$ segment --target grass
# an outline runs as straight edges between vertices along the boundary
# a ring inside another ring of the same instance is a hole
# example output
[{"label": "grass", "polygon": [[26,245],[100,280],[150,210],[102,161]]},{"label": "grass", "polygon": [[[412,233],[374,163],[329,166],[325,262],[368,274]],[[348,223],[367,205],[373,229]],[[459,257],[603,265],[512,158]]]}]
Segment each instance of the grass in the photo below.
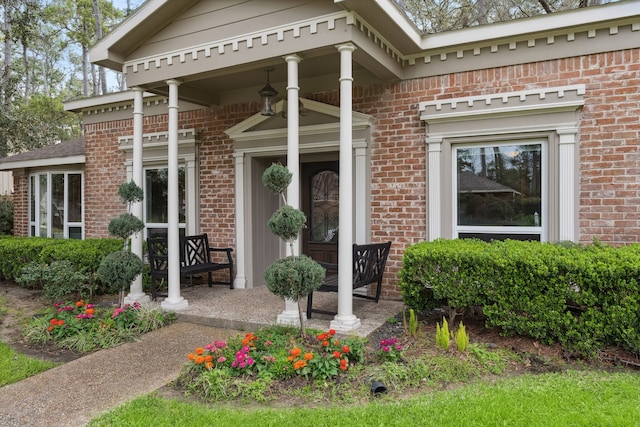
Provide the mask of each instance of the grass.
[{"label": "grass", "polygon": [[342,406],[337,405],[308,408],[301,407],[246,410],[227,408],[219,409],[199,404],[165,399],[153,394],[132,401],[92,421],[90,427],[114,426],[142,426],[153,425],[157,427],[181,425],[204,426],[234,426],[241,425],[286,427],[291,426],[397,426],[416,425],[416,419],[423,426],[486,426],[507,425],[511,427],[526,426],[640,426],[640,404],[636,401],[640,390],[640,378],[634,373],[591,371],[569,371],[565,372],[511,377],[489,382],[472,383],[452,390],[424,393],[401,401],[373,400],[367,405]]},{"label": "grass", "polygon": [[[56,364],[25,356],[17,353],[4,343],[0,342],[0,387],[16,382],[28,377],[56,366]],[[6,298],[0,298],[0,319],[7,314],[6,302]]]}]

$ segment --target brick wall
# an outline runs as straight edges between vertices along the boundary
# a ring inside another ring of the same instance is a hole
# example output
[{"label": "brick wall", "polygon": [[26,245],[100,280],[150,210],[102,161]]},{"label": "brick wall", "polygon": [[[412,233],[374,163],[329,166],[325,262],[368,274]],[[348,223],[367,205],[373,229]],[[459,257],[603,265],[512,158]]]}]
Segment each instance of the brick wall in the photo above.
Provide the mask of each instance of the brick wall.
[{"label": "brick wall", "polygon": [[29,206],[28,202],[29,180],[28,176],[22,171],[13,170],[14,190],[13,198],[14,208],[14,224],[13,235],[18,236],[25,237],[29,235]]},{"label": "brick wall", "polygon": [[[578,214],[580,241],[589,242],[595,238],[614,245],[640,242],[640,155],[640,49],[474,71],[367,87],[354,87],[354,110],[375,116],[371,149],[371,232],[373,241],[391,240],[393,244],[382,293],[385,298],[400,298],[400,293],[396,286],[403,248],[425,239],[427,226],[425,125],[419,119],[418,105],[421,101],[578,84],[586,84],[585,106],[580,113],[579,155],[581,166],[579,180],[580,201]],[[233,245],[235,223],[233,142],[222,132],[253,114],[259,108],[254,104],[229,106],[212,111],[203,110],[179,113],[180,128],[196,128],[201,131],[200,160],[200,217],[202,231],[209,233],[214,245]],[[125,179],[124,156],[117,148],[117,137],[131,132],[131,120],[87,126],[86,213],[91,222],[87,224],[87,237],[105,236],[108,221],[125,209],[118,200],[117,187]],[[144,118],[144,132],[167,131],[166,115]],[[339,103],[337,91],[302,95],[334,106]]]}]

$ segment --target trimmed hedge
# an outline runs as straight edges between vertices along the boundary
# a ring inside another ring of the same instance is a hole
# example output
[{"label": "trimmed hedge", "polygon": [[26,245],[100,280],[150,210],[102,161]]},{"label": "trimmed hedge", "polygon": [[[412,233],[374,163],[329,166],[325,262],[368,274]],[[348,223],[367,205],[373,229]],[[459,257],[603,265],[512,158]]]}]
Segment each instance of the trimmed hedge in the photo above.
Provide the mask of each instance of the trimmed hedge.
[{"label": "trimmed hedge", "polygon": [[121,250],[123,246],[122,240],[109,238],[80,240],[72,239],[54,239],[35,237],[1,237],[0,242],[0,279],[13,281],[19,276],[23,267],[31,262],[37,262],[49,264],[55,261],[69,260],[77,271],[85,271],[93,278],[100,262],[109,253]]},{"label": "trimmed hedge", "polygon": [[565,349],[591,356],[598,350],[610,346],[618,346],[640,354],[640,244],[614,248],[598,244],[583,246],[517,241],[493,241],[466,240],[440,240],[420,243],[407,248],[404,254],[403,267],[399,274],[404,303],[418,311],[444,305],[460,309],[475,306],[481,306],[488,326],[498,326],[505,335],[520,335],[532,337],[546,343],[560,342]]}]

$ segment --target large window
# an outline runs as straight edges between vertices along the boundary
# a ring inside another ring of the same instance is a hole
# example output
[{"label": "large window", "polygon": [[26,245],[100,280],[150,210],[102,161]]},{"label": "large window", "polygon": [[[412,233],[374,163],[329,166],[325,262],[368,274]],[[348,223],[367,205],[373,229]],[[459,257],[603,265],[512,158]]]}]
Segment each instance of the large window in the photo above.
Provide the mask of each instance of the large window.
[{"label": "large window", "polygon": [[[149,168],[145,169],[145,186],[144,190],[145,202],[145,222],[148,232],[152,233],[159,232],[166,232],[168,225],[167,219],[168,211],[168,168]],[[185,178],[185,168],[180,166],[178,179],[179,195],[179,220],[181,233],[184,231],[186,219]]]},{"label": "large window", "polygon": [[30,203],[29,201],[30,236],[35,236],[55,238],[66,238],[83,239],[82,208],[83,204],[82,195],[82,174],[78,172],[42,172],[30,176],[29,193]]},{"label": "large window", "polygon": [[454,148],[455,176],[452,181],[454,185],[454,210],[456,221],[454,226],[458,237],[473,237],[485,240],[501,239],[542,240],[543,228],[546,224],[546,174],[543,170],[546,156],[545,142],[541,140],[530,140],[505,143],[462,146]]}]

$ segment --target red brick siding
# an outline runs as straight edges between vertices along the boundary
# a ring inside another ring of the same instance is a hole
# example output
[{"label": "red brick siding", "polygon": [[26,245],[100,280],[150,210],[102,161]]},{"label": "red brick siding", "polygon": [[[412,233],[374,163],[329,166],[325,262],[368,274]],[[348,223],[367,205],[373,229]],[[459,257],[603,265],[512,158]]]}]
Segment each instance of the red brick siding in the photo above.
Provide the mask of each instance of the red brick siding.
[{"label": "red brick siding", "polygon": [[29,235],[29,202],[28,198],[29,190],[29,176],[19,171],[13,171],[14,193],[12,197],[14,205],[14,227],[13,232],[14,236],[18,236],[25,237]]},{"label": "red brick siding", "polygon": [[[419,119],[418,104],[422,101],[579,84],[586,84],[585,105],[580,114],[579,156],[580,160],[580,188],[579,224],[580,242],[590,242],[595,238],[614,245],[640,242],[639,193],[640,167],[638,149],[640,138],[640,49],[488,69],[366,87],[355,86],[353,93],[354,110],[376,117],[372,134],[371,155],[371,234],[374,241],[392,240],[393,244],[382,294],[388,298],[400,298],[396,285],[403,251],[406,246],[425,239],[427,226],[425,125]],[[200,160],[200,217],[202,231],[209,233],[215,245],[234,245],[235,212],[233,142],[222,132],[258,111],[257,104],[222,107],[214,111],[204,110],[180,113],[180,128],[196,128],[201,131]],[[131,132],[131,120],[87,126],[86,217],[93,219],[87,225],[87,238],[105,235],[108,221],[123,210],[116,193],[118,185],[125,180],[124,156],[117,148],[117,137]],[[166,116],[145,117],[145,132],[167,131]],[[337,91],[302,95],[321,102],[338,105],[339,99]]]}]

